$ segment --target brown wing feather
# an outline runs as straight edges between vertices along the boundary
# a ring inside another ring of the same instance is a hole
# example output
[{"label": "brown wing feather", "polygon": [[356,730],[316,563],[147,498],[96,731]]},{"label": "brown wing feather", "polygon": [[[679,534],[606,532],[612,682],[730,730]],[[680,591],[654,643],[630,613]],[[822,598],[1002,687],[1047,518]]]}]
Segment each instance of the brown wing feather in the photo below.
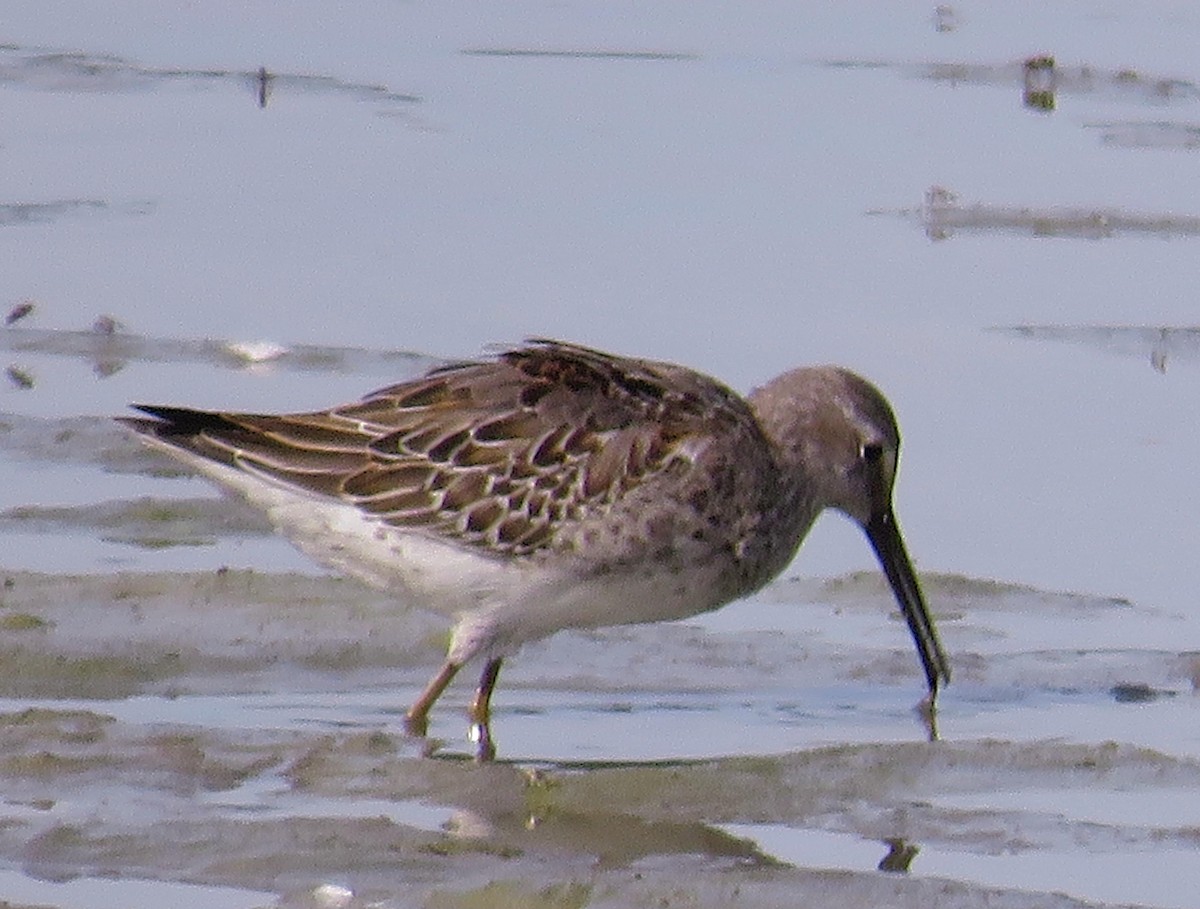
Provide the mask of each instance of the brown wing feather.
[{"label": "brown wing feather", "polygon": [[323,412],[283,415],[213,414],[162,408],[144,408],[162,421],[130,421],[140,430],[186,450],[318,495],[337,497],[395,526],[418,528],[511,555],[523,555],[552,543],[556,527],[616,501],[623,493],[674,464],[689,463],[703,450],[707,436],[753,419],[743,401],[709,378],[680,367],[616,357],[583,347],[548,341],[535,341],[488,361],[460,363],[438,368],[421,378],[380,389],[360,401]]}]

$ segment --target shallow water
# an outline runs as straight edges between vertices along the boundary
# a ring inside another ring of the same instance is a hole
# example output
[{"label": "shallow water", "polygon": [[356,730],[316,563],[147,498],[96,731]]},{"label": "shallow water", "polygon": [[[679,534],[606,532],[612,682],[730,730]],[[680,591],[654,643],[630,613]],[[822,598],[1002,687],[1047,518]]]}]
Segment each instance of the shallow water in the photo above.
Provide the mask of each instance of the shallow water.
[{"label": "shallow water", "polygon": [[[1194,902],[1200,760],[1197,538],[1195,316],[1200,13],[1188,4],[717,4],[449,6],[126,2],[94,18],[75,3],[9,1],[0,28],[0,96],[13,124],[0,145],[0,257],[6,263],[0,326],[0,634],[0,898],[28,905],[538,906],[719,905],[1189,906]],[[438,662],[445,627],[374,592],[321,574],[250,511],[139,448],[109,421],[134,400],[262,410],[321,407],[522,335],[549,335],[698,366],[744,390],[797,363],[834,360],[866,373],[889,393],[906,436],[897,507],[954,665],[932,743],[916,710],[921,674],[867,546],[849,522],[823,518],[786,576],[749,601],[687,624],[563,635],[529,648],[505,670],[494,717],[501,762],[485,769],[466,761],[465,682],[448,691],[424,743],[400,733],[400,712]],[[1026,62],[1052,54],[1053,77]]]}]

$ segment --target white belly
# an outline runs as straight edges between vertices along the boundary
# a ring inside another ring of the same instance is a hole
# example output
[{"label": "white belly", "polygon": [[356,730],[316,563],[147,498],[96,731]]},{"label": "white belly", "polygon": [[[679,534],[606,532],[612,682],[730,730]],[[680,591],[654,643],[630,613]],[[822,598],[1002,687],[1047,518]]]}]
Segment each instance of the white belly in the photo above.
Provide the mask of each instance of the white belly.
[{"label": "white belly", "polygon": [[374,585],[394,592],[407,604],[458,618],[448,658],[462,663],[481,652],[499,655],[565,628],[584,628],[679,619],[718,607],[724,600],[714,599],[718,572],[692,566],[686,573],[653,561],[599,575],[586,562],[562,553],[550,553],[551,558],[493,558],[482,551],[440,540],[426,533],[389,526],[348,504],[300,492],[257,475],[191,456],[163,446],[224,486],[234,490],[267,514],[273,525],[314,560]]}]

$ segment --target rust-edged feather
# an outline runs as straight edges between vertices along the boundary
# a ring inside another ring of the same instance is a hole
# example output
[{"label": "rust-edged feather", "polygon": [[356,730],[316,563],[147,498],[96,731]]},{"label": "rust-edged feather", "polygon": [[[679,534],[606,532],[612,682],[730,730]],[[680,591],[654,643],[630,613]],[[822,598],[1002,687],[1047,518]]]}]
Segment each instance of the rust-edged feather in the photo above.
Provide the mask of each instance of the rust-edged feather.
[{"label": "rust-edged feather", "polygon": [[155,419],[126,419],[135,430],[193,455],[264,477],[287,487],[351,504],[388,525],[428,532],[501,555],[520,556],[550,546],[561,527],[612,507],[623,495],[670,469],[691,466],[714,436],[756,425],[746,403],[715,381],[681,367],[608,355],[585,347],[537,339],[488,360],[457,363],[437,368],[420,378],[385,387],[356,402],[326,411],[280,415],[217,413],[158,406],[138,406]]}]

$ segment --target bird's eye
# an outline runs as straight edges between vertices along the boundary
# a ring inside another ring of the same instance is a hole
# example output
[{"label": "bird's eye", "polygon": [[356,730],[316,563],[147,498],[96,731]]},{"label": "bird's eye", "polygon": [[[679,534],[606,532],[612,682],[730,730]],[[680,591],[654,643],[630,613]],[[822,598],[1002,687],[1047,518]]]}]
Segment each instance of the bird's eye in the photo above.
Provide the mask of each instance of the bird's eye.
[{"label": "bird's eye", "polygon": [[883,453],[883,446],[878,443],[864,443],[861,448],[860,452],[860,456],[863,461],[869,464],[873,464],[877,463],[881,460]]}]

